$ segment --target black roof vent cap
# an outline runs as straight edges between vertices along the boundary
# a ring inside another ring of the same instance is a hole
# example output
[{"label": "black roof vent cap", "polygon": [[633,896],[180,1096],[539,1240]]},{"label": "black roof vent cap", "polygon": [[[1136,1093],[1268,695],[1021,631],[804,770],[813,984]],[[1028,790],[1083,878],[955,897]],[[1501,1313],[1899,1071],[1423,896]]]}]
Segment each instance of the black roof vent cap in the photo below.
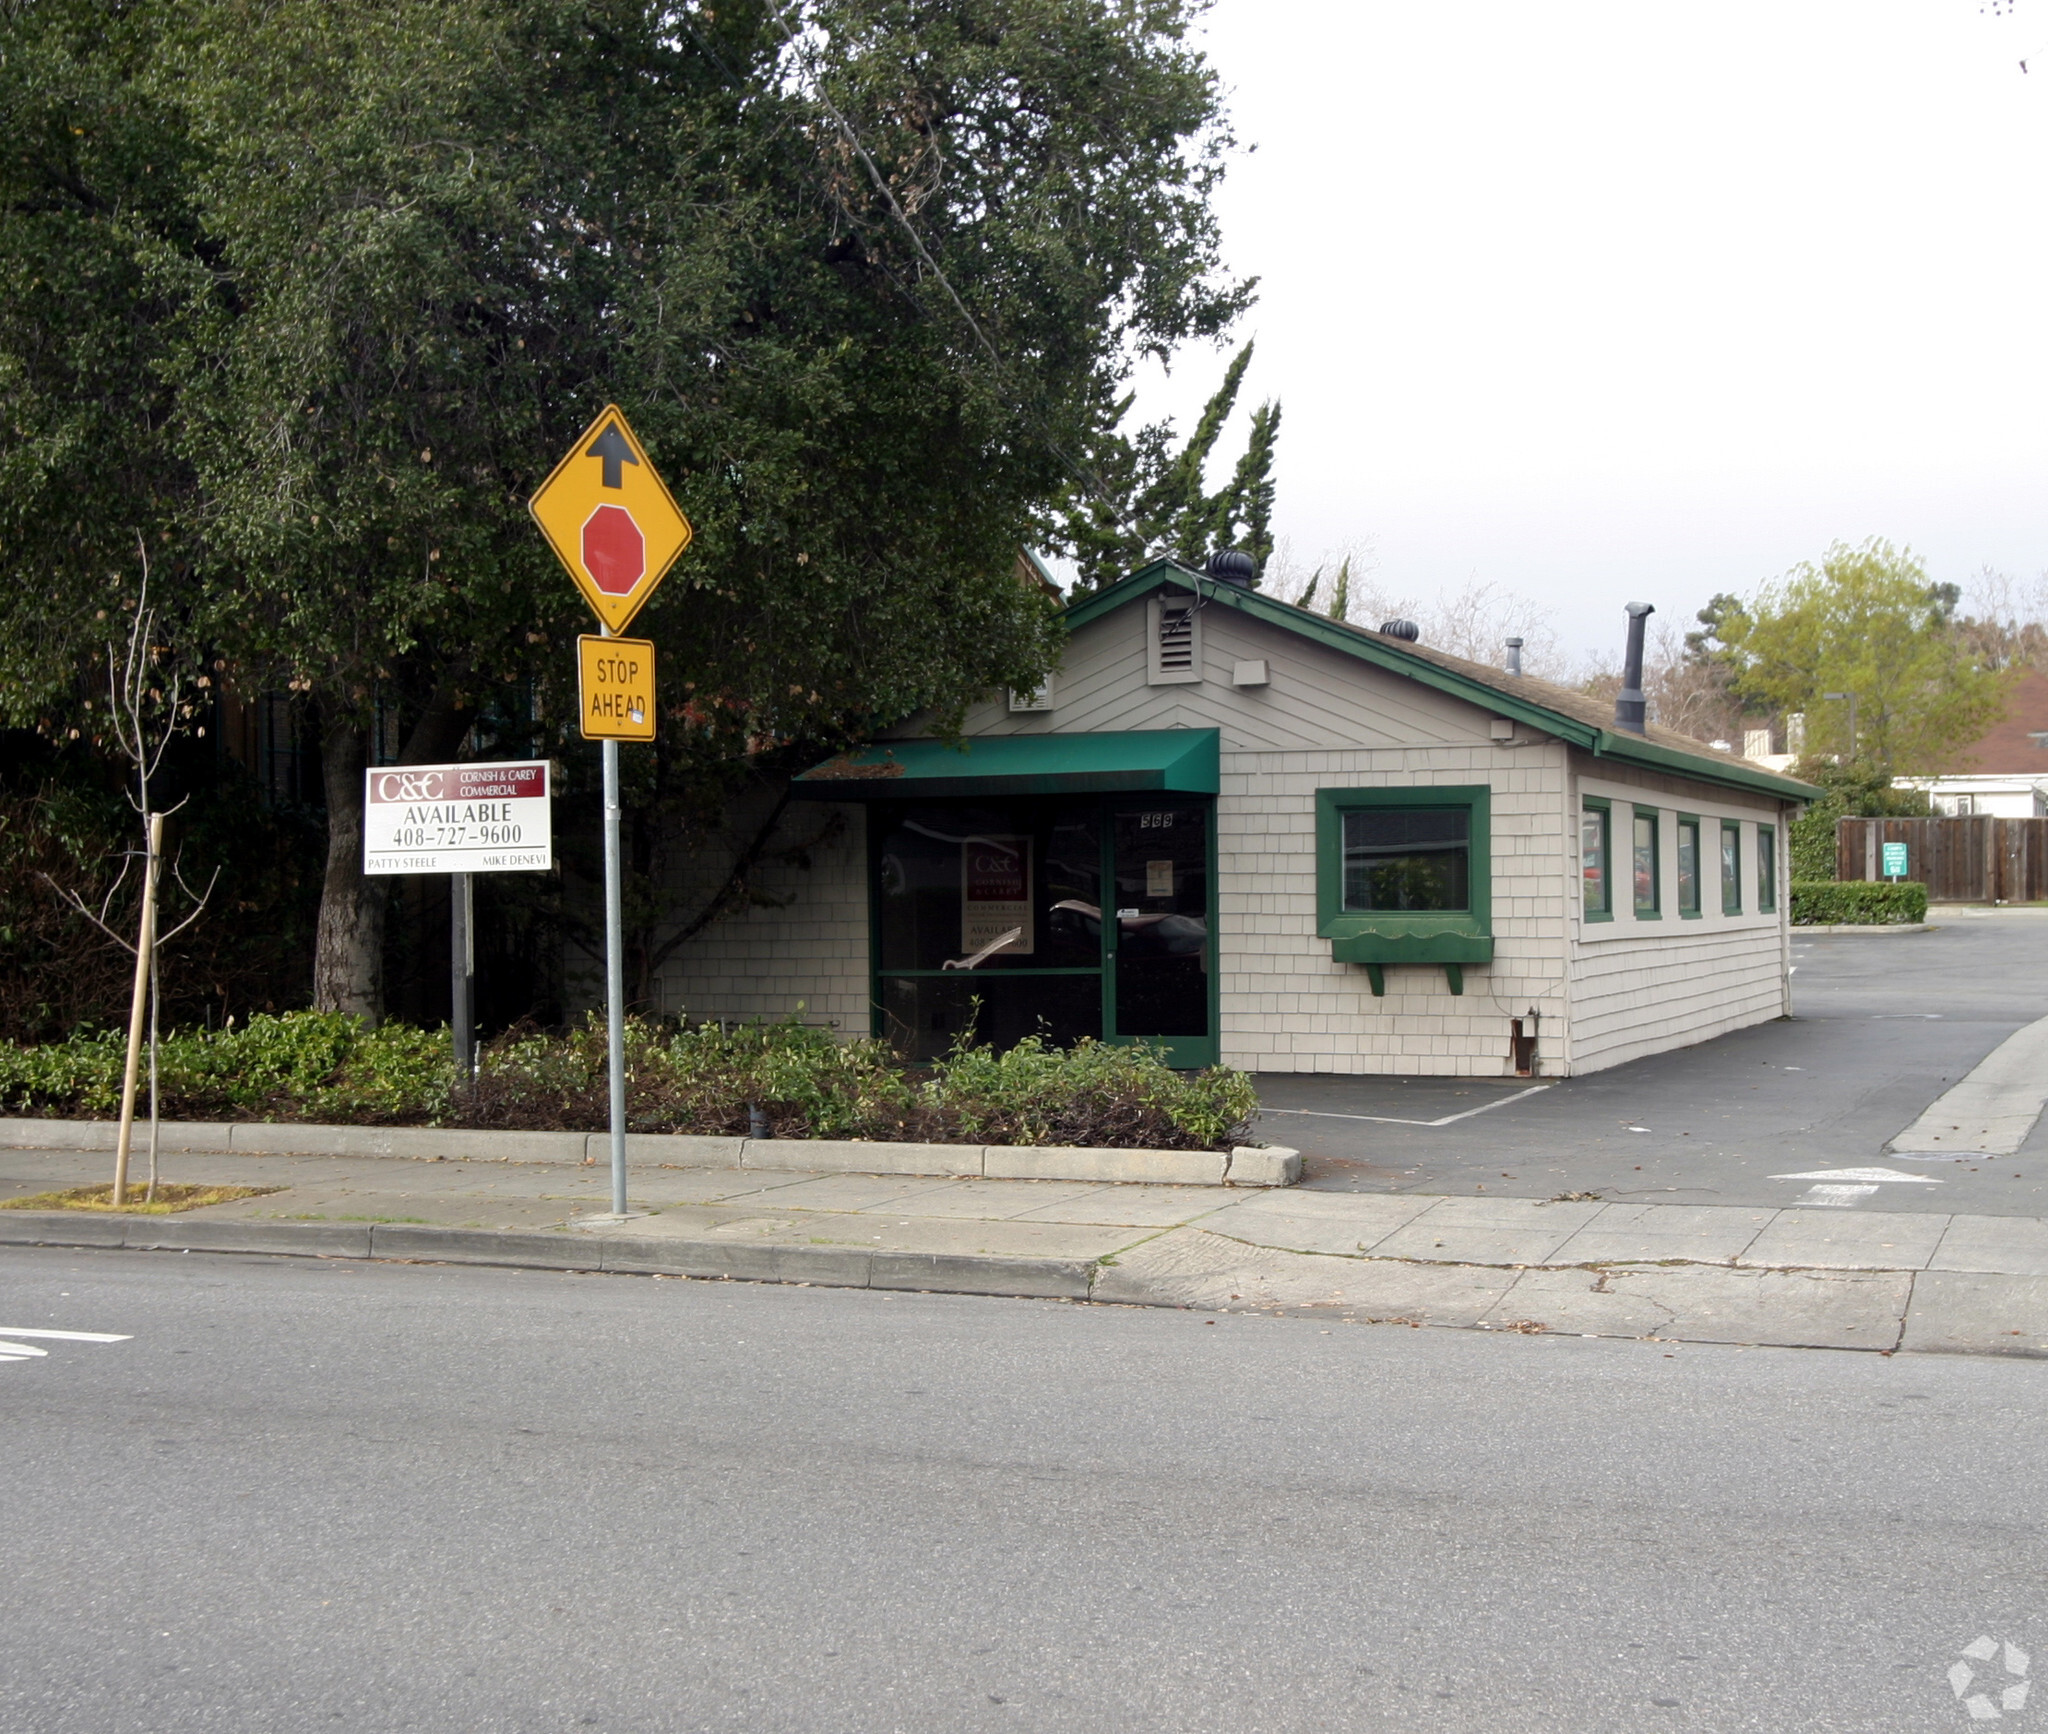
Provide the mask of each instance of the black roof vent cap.
[{"label": "black roof vent cap", "polygon": [[1414,622],[1403,619],[1392,619],[1382,623],[1379,629],[1381,635],[1402,640],[1411,643],[1418,642],[1421,636],[1420,629]]},{"label": "black roof vent cap", "polygon": [[1248,588],[1255,584],[1257,576],[1257,563],[1251,554],[1237,549],[1224,548],[1213,551],[1206,561],[1205,569],[1207,576],[1216,581]]}]

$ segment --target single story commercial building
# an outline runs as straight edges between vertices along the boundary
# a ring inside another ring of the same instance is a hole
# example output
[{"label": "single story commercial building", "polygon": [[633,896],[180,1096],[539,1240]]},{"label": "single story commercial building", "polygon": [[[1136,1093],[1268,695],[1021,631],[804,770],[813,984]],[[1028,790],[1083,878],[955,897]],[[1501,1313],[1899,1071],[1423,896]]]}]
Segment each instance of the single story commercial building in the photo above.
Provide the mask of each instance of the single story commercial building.
[{"label": "single story commercial building", "polygon": [[1434,652],[1398,622],[1378,632],[1326,619],[1231,580],[1160,561],[1070,606],[1064,664],[1040,693],[996,695],[969,714],[957,744],[925,737],[914,724],[869,750],[799,776],[785,820],[793,834],[829,804],[845,816],[747,910],[706,928],[667,963],[660,1009],[697,1018],[806,1017],[931,1057],[969,1028],[1000,1045],[1028,1035],[1156,1039],[1184,1066],[1223,1062],[1251,1070],[1487,1076],[1584,1073],[1779,1016],[1787,1010],[1789,943],[1785,823],[1815,790],[1663,729],[1619,727],[1611,708],[1574,690]]}]

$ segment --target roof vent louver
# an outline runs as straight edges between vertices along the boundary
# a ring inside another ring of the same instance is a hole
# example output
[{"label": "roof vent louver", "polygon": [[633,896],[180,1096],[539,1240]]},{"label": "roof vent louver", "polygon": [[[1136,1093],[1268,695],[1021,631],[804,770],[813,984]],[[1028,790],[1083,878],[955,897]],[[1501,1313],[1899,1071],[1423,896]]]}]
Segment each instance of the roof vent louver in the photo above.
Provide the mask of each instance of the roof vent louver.
[{"label": "roof vent louver", "polygon": [[1382,623],[1379,629],[1380,635],[1402,640],[1411,643],[1419,641],[1421,635],[1419,627],[1413,622],[1405,619],[1392,619]]},{"label": "roof vent louver", "polygon": [[1159,667],[1162,673],[1179,673],[1193,668],[1194,605],[1191,601],[1165,603],[1161,608],[1159,626]]}]

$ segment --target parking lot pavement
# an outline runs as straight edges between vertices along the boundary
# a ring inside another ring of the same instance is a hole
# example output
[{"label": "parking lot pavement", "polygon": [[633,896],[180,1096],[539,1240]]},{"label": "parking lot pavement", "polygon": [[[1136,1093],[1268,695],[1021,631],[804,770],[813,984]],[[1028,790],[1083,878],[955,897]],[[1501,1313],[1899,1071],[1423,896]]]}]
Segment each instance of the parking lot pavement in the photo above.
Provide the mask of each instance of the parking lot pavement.
[{"label": "parking lot pavement", "polygon": [[[1938,913],[1928,933],[1794,937],[1794,1015],[1686,1049],[1573,1079],[1483,1080],[1262,1074],[1262,1136],[1304,1150],[1309,1189],[1545,1197],[1587,1191],[1607,1200],[2048,1216],[2048,1134],[2038,1123],[2013,1158],[1926,1162],[1889,1156],[1885,1146],[2016,1030],[2048,1014],[2048,912],[1974,910]],[[1880,1170],[1912,1179],[1836,1176],[1836,1169]],[[1813,1197],[1815,1187],[1854,1186],[1853,1198]]]}]

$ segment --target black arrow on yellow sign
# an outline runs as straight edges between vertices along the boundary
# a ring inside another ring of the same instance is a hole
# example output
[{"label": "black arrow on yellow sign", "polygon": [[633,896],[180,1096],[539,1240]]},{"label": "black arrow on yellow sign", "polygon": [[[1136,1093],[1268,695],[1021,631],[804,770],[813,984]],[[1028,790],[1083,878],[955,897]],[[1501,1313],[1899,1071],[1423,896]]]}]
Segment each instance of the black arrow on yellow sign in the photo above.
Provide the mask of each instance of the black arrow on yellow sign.
[{"label": "black arrow on yellow sign", "polygon": [[632,464],[638,467],[639,462],[615,421],[607,421],[605,427],[585,455],[602,459],[602,486],[608,489],[621,489],[623,485],[622,464]]}]

